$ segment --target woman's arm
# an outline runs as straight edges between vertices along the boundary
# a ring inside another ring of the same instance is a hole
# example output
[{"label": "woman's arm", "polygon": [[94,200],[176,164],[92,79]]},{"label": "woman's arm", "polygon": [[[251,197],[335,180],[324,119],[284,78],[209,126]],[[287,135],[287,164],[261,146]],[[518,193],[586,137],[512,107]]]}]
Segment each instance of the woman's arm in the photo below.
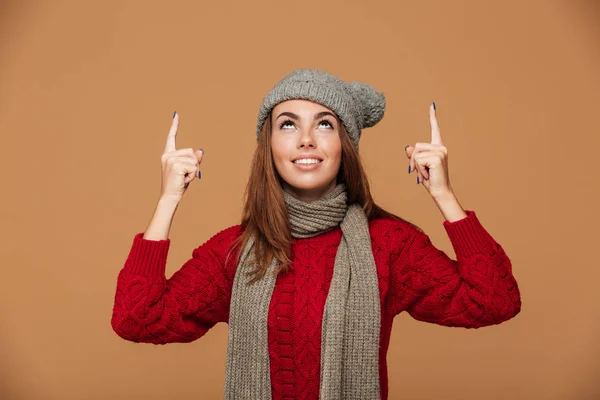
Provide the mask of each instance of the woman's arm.
[{"label": "woman's arm", "polygon": [[[218,322],[224,322],[228,320],[231,283],[226,271],[225,260],[229,247],[239,231],[239,226],[234,226],[220,232],[201,246],[193,250],[192,257],[169,279],[165,279],[165,269],[170,240],[145,240],[142,232],[135,235],[132,247],[124,266],[119,273],[111,322],[113,329],[119,336],[129,341],[162,344],[173,342],[190,342],[202,336]],[[233,251],[230,260],[235,258]]]},{"label": "woman's arm", "polygon": [[413,229],[405,248],[392,269],[393,291],[395,295],[393,306],[394,315],[405,310],[417,320],[434,323],[441,325],[474,328],[501,323],[515,316],[521,310],[521,299],[517,283],[513,275],[511,262],[501,246],[493,239],[483,227],[473,211],[467,210],[467,217],[454,222],[444,221],[444,225],[455,250],[457,260],[453,260],[432,244],[428,235]]}]

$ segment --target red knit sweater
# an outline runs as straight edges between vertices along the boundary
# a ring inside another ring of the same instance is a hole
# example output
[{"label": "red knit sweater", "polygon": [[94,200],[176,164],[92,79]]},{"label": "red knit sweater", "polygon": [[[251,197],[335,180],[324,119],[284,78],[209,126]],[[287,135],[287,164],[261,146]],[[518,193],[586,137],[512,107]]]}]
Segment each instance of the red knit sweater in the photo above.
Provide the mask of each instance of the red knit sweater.
[{"label": "red knit sweater", "polygon": [[[519,289],[512,273],[511,262],[501,247],[482,226],[473,211],[467,210],[467,217],[455,222],[442,222],[457,256],[457,262],[433,245],[428,236],[404,222],[382,218],[369,221],[372,248],[379,279],[381,304],[380,371],[381,399],[387,400],[388,389],[386,355],[394,316],[405,310],[415,319],[447,326],[474,328],[500,323],[513,317],[520,311],[521,303]],[[225,260],[230,244],[242,232],[237,224],[218,233],[205,243],[193,250],[192,257],[168,280],[164,275],[170,240],[153,241],[142,239],[143,233],[135,234],[132,247],[118,278],[111,324],[118,336],[131,341],[163,344],[171,342],[190,342],[199,338],[218,322],[228,322],[232,283],[235,272],[235,250],[225,266]],[[272,391],[273,399],[318,399],[320,378],[321,324],[325,302],[332,276],[335,256],[342,234],[339,228],[311,238],[295,239],[292,244],[292,270],[277,277],[268,317],[268,332]]]}]

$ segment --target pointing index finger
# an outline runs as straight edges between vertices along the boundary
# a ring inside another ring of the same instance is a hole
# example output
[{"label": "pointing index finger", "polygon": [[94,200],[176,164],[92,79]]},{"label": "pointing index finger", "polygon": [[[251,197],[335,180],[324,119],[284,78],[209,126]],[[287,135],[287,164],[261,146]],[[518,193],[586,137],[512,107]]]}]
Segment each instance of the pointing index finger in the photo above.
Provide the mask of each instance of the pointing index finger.
[{"label": "pointing index finger", "polygon": [[431,143],[436,144],[443,145],[440,131],[436,116],[436,111],[435,102],[430,105],[429,113],[431,130]]},{"label": "pointing index finger", "polygon": [[170,129],[168,135],[165,148],[165,153],[171,152],[176,150],[176,139],[179,123],[179,115],[176,111],[174,115]]}]

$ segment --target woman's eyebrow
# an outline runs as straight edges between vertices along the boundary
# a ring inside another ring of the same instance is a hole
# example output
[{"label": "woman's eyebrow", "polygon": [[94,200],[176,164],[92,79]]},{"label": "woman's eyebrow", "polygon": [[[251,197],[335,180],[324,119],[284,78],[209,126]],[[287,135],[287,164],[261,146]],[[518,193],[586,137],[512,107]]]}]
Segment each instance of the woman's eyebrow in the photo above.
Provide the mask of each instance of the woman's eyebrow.
[{"label": "woman's eyebrow", "polygon": [[[282,116],[287,116],[294,120],[298,120],[299,118],[300,117],[296,114],[291,112],[283,112],[278,115],[276,119],[280,118]],[[322,117],[326,115],[329,115],[337,119],[337,117],[332,113],[328,111],[322,111],[314,115],[314,119],[317,119]]]}]

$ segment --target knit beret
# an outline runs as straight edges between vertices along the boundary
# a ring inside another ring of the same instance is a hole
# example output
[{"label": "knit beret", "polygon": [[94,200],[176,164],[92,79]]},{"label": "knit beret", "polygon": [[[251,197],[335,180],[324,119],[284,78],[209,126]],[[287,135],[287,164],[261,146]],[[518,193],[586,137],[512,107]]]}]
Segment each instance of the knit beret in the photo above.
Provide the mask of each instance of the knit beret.
[{"label": "knit beret", "polygon": [[374,126],[383,118],[386,104],[385,95],[369,85],[355,81],[346,82],[322,70],[302,68],[294,70],[283,78],[265,95],[259,110],[256,134],[258,140],[267,115],[276,105],[284,101],[294,99],[304,99],[316,102],[332,110],[344,125],[356,149],[363,129]]}]

